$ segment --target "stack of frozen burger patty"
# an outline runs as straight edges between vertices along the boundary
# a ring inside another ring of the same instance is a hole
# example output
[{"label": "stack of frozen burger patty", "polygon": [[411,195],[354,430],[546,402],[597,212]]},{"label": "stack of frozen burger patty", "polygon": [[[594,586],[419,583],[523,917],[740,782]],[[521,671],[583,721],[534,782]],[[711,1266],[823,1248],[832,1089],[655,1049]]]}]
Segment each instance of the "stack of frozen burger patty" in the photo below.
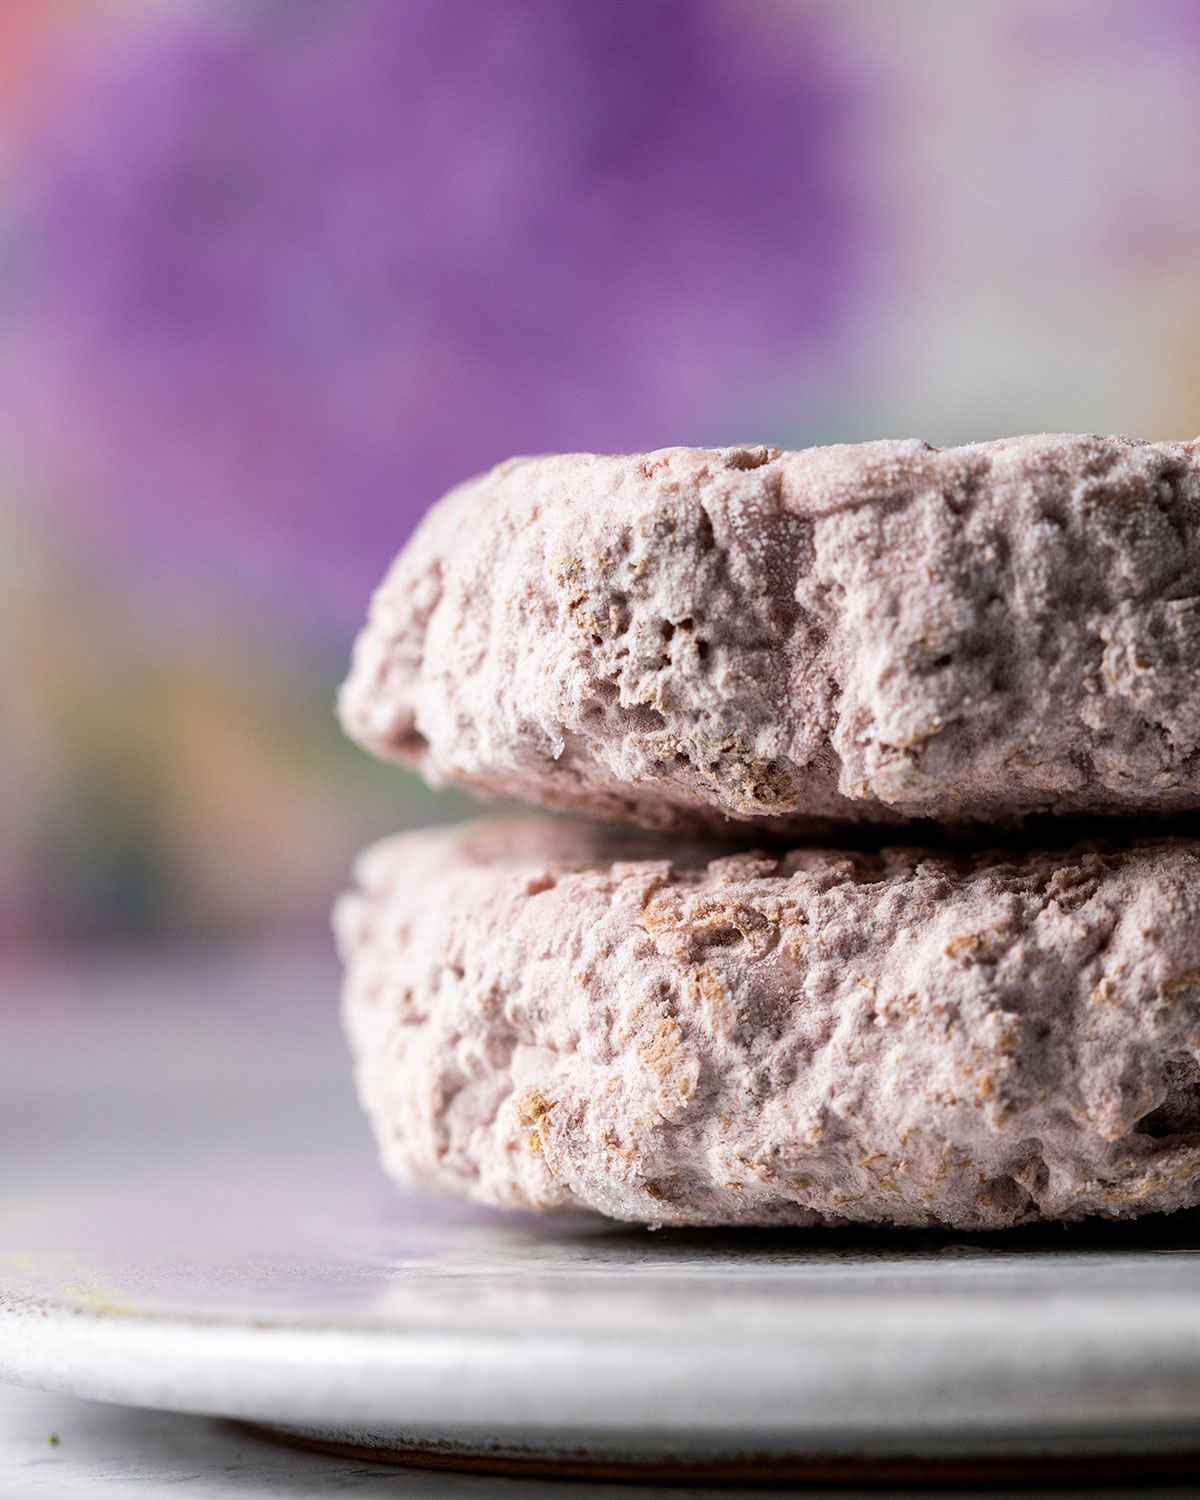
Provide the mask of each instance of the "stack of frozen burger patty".
[{"label": "stack of frozen burger patty", "polygon": [[758,447],[511,460],[435,505],[377,593],[340,701],[344,727],[361,745],[447,781],[586,817],[502,817],[394,838],[368,849],[335,915],[358,1084],[389,1170],[404,1180],[511,1207],[587,1208],[649,1224],[941,1223],[979,1228],[1090,1215],[1125,1217],[1200,1203],[1200,841],[1189,834],[1200,797],[1200,445],[1042,435],[941,451],[907,440],[784,452]]}]

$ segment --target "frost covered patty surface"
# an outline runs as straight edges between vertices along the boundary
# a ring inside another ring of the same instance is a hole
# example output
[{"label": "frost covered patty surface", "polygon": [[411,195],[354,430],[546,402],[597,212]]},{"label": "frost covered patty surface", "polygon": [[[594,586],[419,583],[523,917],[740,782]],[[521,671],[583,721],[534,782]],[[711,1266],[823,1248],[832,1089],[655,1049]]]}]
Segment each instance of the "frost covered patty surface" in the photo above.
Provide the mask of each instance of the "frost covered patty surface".
[{"label": "frost covered patty surface", "polygon": [[660,1223],[817,1223],[825,1219],[982,1227],[1099,1214],[1122,1217],[1200,1203],[1200,843],[1167,839],[1059,852],[947,856],[906,848],[870,855],[800,849],[779,857],[677,849],[667,858],[653,839],[532,818],[487,820],[459,829],[400,836],[368,850],[335,919],[346,966],[345,1011],[361,1091],[389,1170],[401,1178],[504,1206],[588,1207],[622,1219]]},{"label": "frost covered patty surface", "polygon": [[664,828],[743,820],[795,835],[856,821],[1012,822],[1032,813],[1180,810],[1200,802],[1200,443],[1143,444],[1111,437],[1033,436],[941,451],[912,440],[783,452],[768,448],[668,449],[641,456],[516,459],[455,490],[434,508],[378,592],[340,703],[345,729],[368,749],[419,765],[430,778]]}]

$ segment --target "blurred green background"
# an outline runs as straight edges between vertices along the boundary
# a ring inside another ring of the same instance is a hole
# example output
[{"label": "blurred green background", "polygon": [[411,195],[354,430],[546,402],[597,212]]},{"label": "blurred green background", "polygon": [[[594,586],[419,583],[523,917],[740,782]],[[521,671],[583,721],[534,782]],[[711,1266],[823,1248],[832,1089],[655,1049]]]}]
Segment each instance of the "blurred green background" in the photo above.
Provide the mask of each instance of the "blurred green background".
[{"label": "blurred green background", "polygon": [[427,505],[449,484],[516,451],[764,441],[789,445],[913,434],[943,445],[1026,430],[1118,431],[1154,439],[1200,431],[1200,7],[1188,0],[908,0],[656,0],[602,5],[526,0],[5,0],[0,10],[0,459],[0,778],[0,941],[8,952],[316,932],[359,844],[400,827],[463,814],[465,806],[341,743],[331,703],[370,590]]}]

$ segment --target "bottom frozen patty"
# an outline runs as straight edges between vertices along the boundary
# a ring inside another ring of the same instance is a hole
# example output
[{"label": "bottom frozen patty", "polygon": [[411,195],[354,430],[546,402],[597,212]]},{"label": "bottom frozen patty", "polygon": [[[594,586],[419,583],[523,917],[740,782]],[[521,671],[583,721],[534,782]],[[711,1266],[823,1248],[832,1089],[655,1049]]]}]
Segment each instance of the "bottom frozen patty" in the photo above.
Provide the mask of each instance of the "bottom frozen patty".
[{"label": "bottom frozen patty", "polygon": [[1092,843],[1054,852],[1004,851],[965,855],[906,847],[870,854],[803,848],[784,854],[731,854],[546,818],[497,818],[393,838],[367,849],[334,918],[346,970],[344,1012],[362,1101],[373,1123],[386,1169],[400,1179],[493,1204],[531,1209],[590,1209],[630,1222],[698,1225],[872,1222],[986,1228],[1095,1215],[1126,1217],[1200,1203],[1200,842],[1177,839]]}]

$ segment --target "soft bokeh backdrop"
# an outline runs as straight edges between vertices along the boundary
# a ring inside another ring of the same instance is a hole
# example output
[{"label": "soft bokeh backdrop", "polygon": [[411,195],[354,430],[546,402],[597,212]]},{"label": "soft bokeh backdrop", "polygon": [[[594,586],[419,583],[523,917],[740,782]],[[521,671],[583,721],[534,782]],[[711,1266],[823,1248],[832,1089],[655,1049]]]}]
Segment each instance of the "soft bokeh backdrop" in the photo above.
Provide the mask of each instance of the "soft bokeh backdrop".
[{"label": "soft bokeh backdrop", "polygon": [[330,705],[370,588],[427,504],[454,481],[518,451],[762,440],[792,445],[890,435],[949,443],[1032,429],[1115,430],[1153,438],[1200,431],[1200,4],[1169,0],[638,0],[638,4],[518,0],[6,0],[0,15],[0,675],[0,941],[8,950],[316,931],[357,845],[399,826],[462,814],[463,807],[340,743]]}]

